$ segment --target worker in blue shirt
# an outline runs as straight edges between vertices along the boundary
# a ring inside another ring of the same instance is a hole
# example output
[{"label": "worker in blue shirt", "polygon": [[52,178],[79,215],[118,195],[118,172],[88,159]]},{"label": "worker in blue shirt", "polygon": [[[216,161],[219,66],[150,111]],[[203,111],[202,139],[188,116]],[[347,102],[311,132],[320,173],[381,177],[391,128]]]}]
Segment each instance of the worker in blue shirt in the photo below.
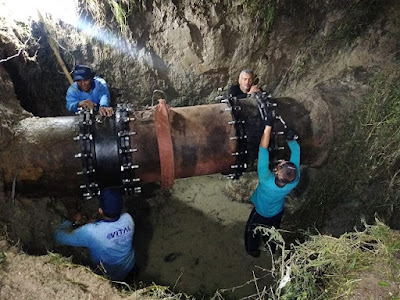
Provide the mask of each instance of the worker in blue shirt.
[{"label": "worker in blue shirt", "polygon": [[[268,149],[272,128],[273,119],[269,118],[266,122],[266,125],[260,142],[257,169],[259,181],[258,185],[251,197],[251,202],[255,205],[247,221],[245,232],[245,245],[247,253],[254,257],[260,257],[260,252],[259,248],[261,231],[253,231],[258,226],[262,226],[280,228],[281,221],[284,209],[284,202],[286,197],[298,184],[300,177],[300,147],[296,140],[297,137],[292,130],[288,130],[286,137],[287,143],[291,152],[290,161],[284,161],[279,162],[274,173],[269,170],[269,154]],[[275,245],[271,245],[272,252],[275,252]],[[268,240],[264,236],[263,241]]]},{"label": "worker in blue shirt", "polygon": [[110,105],[110,95],[106,81],[102,78],[95,75],[91,68],[85,65],[77,65],[74,70],[73,77],[74,83],[68,88],[66,96],[66,108],[72,113],[77,112],[79,107],[98,111],[101,116],[112,116],[114,112]]},{"label": "worker in blue shirt", "polygon": [[[85,247],[89,249],[91,259],[95,269],[101,270],[106,277],[112,280],[124,280],[133,268],[135,264],[135,252],[132,244],[135,226],[132,217],[127,213],[121,213],[123,205],[123,200],[118,190],[114,189],[103,189],[100,194],[100,207],[99,209],[100,219],[93,223],[89,223],[75,229],[71,221],[66,220],[56,229],[55,238],[56,243],[63,245],[81,247]],[[79,221],[79,218],[74,221]]]}]

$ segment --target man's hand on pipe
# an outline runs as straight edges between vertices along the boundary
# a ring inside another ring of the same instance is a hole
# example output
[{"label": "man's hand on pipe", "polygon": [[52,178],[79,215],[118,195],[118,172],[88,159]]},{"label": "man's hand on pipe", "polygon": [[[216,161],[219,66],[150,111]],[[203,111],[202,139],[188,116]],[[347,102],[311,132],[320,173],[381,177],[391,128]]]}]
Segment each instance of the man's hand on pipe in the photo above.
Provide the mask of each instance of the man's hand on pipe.
[{"label": "man's hand on pipe", "polygon": [[88,99],[86,100],[80,101],[78,105],[78,107],[83,107],[81,108],[93,110],[96,105],[95,103]]},{"label": "man's hand on pipe", "polygon": [[114,113],[113,109],[112,107],[108,107],[102,106],[101,108],[100,106],[99,112],[101,116],[104,116],[109,117],[113,115]]}]

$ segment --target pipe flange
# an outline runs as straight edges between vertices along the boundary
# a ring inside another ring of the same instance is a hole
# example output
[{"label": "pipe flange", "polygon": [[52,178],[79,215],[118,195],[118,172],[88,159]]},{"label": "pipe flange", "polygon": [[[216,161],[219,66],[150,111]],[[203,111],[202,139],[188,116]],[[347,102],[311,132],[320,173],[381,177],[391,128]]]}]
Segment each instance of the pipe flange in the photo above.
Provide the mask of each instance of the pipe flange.
[{"label": "pipe flange", "polygon": [[79,134],[73,139],[79,142],[80,146],[80,153],[75,154],[75,157],[81,159],[82,167],[82,171],[78,172],[77,171],[77,175],[82,175],[84,179],[84,184],[80,185],[80,189],[84,190],[83,195],[84,199],[88,200],[91,199],[98,194],[99,191],[96,176],[96,167],[95,148],[94,141],[95,137],[94,130],[94,114],[93,110],[84,109],[80,108],[78,111],[79,119]]},{"label": "pipe flange", "polygon": [[121,169],[121,175],[122,185],[126,193],[141,193],[141,187],[137,184],[140,182],[140,178],[135,178],[135,174],[134,170],[140,167],[134,163],[133,157],[137,149],[131,147],[131,141],[136,132],[132,132],[129,125],[135,118],[130,116],[133,109],[129,104],[118,104],[117,107],[115,117],[116,115],[116,125],[118,145],[119,158]]},{"label": "pipe flange", "polygon": [[232,117],[232,121],[228,124],[234,126],[235,132],[235,136],[230,138],[230,140],[236,140],[236,151],[230,155],[236,156],[236,163],[230,166],[234,173],[228,175],[229,178],[234,179],[239,179],[242,174],[244,173],[247,168],[248,164],[247,137],[244,118],[242,116],[240,102],[236,97],[229,96],[226,98],[221,100],[222,103],[225,103],[228,107],[225,111],[230,111]]}]

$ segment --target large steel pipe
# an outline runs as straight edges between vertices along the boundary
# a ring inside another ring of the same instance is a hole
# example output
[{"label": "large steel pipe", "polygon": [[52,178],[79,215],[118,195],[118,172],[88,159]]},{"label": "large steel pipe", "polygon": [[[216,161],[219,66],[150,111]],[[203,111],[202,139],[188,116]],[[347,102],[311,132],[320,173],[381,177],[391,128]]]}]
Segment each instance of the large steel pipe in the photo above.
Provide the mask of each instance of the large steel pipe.
[{"label": "large steel pipe", "polygon": [[[6,184],[10,189],[14,184],[20,192],[43,192],[48,195],[60,191],[76,193],[84,181],[85,174],[77,177],[76,173],[82,173],[82,156],[86,155],[82,148],[92,148],[92,160],[83,167],[84,173],[96,168],[93,177],[99,186],[114,186],[125,180],[134,179],[142,183],[161,182],[162,165],[160,152],[165,151],[159,144],[161,136],[157,136],[155,117],[155,108],[141,111],[131,111],[126,115],[127,129],[130,133],[129,147],[121,147],[119,137],[124,131],[114,117],[92,124],[94,132],[82,135],[82,119],[78,116],[47,118],[30,118],[22,120],[15,131],[15,138],[0,154],[2,170]],[[253,98],[237,101],[237,107],[232,107],[232,102],[188,107],[168,108],[168,126],[172,142],[173,164],[173,177],[178,178],[217,173],[230,174],[238,167],[238,153],[246,147],[246,171],[254,170],[254,163],[257,157],[258,146],[263,130],[263,123],[258,102]],[[309,113],[304,107],[289,98],[273,99],[277,104],[275,111],[289,127],[296,129],[299,134],[302,151],[302,164],[311,165],[321,162],[319,142],[315,140]],[[239,118],[242,125],[239,133],[234,119]],[[82,144],[82,138],[87,135],[89,144]],[[284,156],[288,154],[283,151],[276,156]],[[124,173],[124,166],[132,172]],[[278,144],[281,137],[275,139]],[[120,165],[127,157],[128,161]],[[231,110],[239,110],[233,114]],[[121,152],[129,153],[121,156]],[[242,147],[239,152],[238,145]]]},{"label": "large steel pipe", "polygon": [[73,156],[79,152],[79,144],[73,140],[78,131],[78,116],[68,116],[66,117],[38,118],[28,118],[20,121],[15,130],[15,137],[9,144],[4,147],[0,154],[1,169],[7,189],[11,190],[13,186],[17,188],[17,192],[47,194],[70,193],[80,192],[79,187],[80,180],[76,174],[82,169],[81,162]]},{"label": "large steel pipe", "polygon": [[[235,136],[234,127],[228,123],[232,121],[231,112],[224,110],[228,107],[224,104],[214,104],[189,107],[171,108],[169,114],[170,129],[173,145],[175,174],[175,178],[179,178],[230,171],[230,166],[235,164],[235,157],[231,154],[235,152],[236,142],[229,138]],[[154,111],[146,111],[144,112],[133,112],[134,119],[130,124],[130,129],[138,134],[131,139],[132,147],[137,149],[133,156],[135,161],[139,166],[135,173],[143,183],[160,181],[160,162],[154,118]]]}]

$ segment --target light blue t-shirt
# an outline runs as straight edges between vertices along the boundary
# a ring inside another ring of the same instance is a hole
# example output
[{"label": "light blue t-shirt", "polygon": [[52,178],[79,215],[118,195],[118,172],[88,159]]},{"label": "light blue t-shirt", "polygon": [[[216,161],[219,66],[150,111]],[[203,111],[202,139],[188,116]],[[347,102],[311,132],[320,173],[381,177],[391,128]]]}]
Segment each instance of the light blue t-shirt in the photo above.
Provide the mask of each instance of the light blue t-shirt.
[{"label": "light blue t-shirt", "polygon": [[286,195],[290,193],[295,188],[299,181],[300,177],[300,147],[296,140],[287,142],[291,153],[290,161],[294,163],[297,169],[297,174],[296,179],[292,182],[287,184],[283,187],[278,187],[275,183],[275,176],[269,169],[269,154],[268,150],[260,146],[259,149],[258,164],[257,168],[259,180],[258,186],[251,197],[251,201],[255,206],[256,212],[264,217],[273,217],[282,211],[284,207],[284,202]]},{"label": "light blue t-shirt", "polygon": [[96,109],[97,110],[102,106],[110,107],[110,94],[107,85],[106,81],[100,77],[94,77],[93,82],[93,88],[88,92],[81,91],[78,87],[77,82],[75,82],[68,88],[66,96],[66,108],[72,113],[77,112],[79,102],[88,99],[97,104]]},{"label": "light blue t-shirt", "polygon": [[96,266],[101,263],[105,269],[109,278],[113,280],[123,280],[134,266],[135,262],[135,253],[132,244],[134,232],[134,222],[130,214],[124,212],[116,222],[101,220],[94,223],[86,224],[76,229],[71,231],[73,224],[69,221],[64,221],[58,228],[55,234],[55,241],[60,244],[70,246],[85,247],[89,249],[92,261]]}]

